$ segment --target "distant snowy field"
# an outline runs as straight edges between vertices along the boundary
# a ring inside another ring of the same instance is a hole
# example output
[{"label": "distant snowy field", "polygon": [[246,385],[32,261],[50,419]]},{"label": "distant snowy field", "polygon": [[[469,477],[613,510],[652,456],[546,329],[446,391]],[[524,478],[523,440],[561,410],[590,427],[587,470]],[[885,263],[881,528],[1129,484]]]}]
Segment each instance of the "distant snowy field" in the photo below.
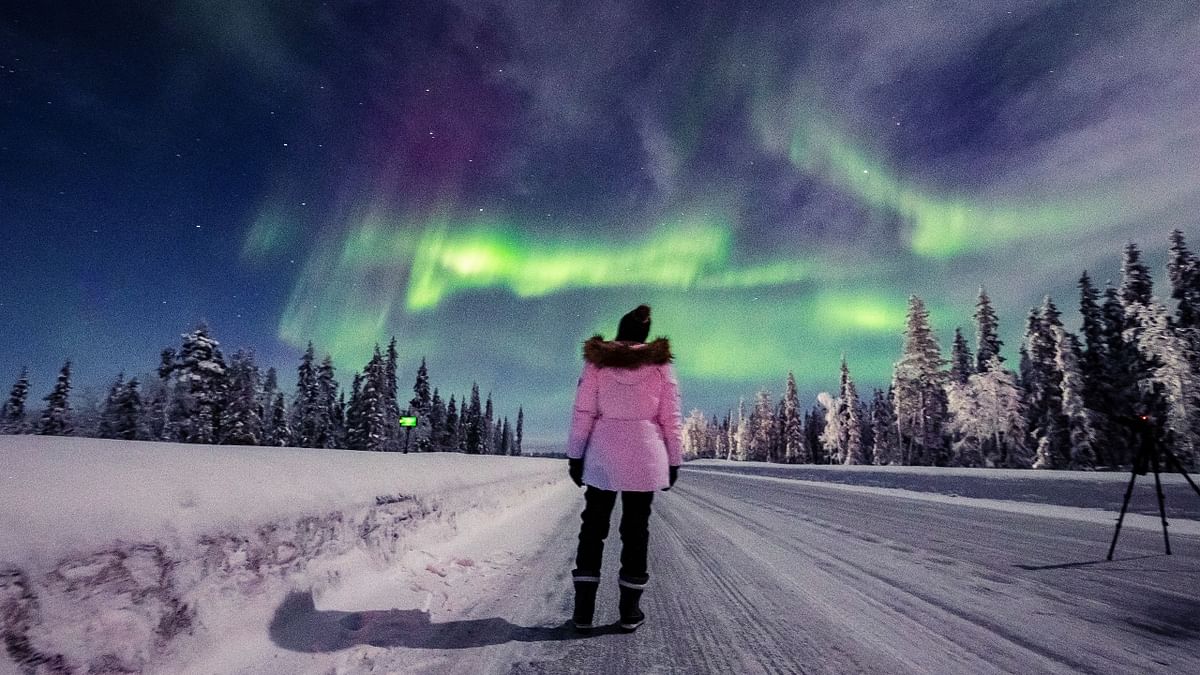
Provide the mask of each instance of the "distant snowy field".
[{"label": "distant snowy field", "polygon": [[[496,523],[524,512],[567,487],[561,460],[445,454],[390,454],[329,450],[219,446],[35,436],[0,436],[0,638],[10,658],[62,672],[137,672],[202,658],[205,646],[214,653],[237,652],[237,646],[217,639],[222,630],[273,608],[287,590],[301,588],[320,592],[343,587],[342,579],[353,576],[360,584],[385,572],[415,579],[387,599],[410,606],[449,601],[445,589],[458,575],[485,573],[490,561],[439,555],[439,546],[489,532]],[[9,673],[15,662],[0,657],[0,674]]]}]

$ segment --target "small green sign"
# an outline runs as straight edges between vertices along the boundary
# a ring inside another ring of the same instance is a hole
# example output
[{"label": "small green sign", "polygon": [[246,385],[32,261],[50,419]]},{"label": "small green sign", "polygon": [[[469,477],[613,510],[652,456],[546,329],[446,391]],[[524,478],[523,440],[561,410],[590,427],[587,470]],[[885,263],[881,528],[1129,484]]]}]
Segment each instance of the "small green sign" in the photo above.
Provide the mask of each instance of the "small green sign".
[{"label": "small green sign", "polygon": [[401,416],[399,419],[399,425],[402,427],[416,427],[418,423],[418,416]]}]

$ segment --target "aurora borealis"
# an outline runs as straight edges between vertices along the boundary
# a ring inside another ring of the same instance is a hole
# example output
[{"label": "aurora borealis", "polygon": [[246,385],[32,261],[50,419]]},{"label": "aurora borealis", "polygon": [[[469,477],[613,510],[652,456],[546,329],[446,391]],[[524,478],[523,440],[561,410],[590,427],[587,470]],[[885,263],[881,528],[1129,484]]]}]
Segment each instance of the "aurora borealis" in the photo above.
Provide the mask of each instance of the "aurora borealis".
[{"label": "aurora borealis", "polygon": [[396,335],[407,374],[426,356],[435,382],[459,395],[475,380],[506,404],[523,404],[532,436],[550,441],[563,435],[582,341],[596,331],[611,337],[621,314],[642,301],[654,306],[654,333],[672,337],[686,406],[715,411],[764,386],[776,392],[791,369],[808,397],[834,386],[843,353],[864,392],[885,383],[898,354],[907,295],[924,296],[945,348],[956,325],[966,329],[980,283],[986,286],[999,312],[1007,356],[1013,360],[1026,311],[1050,292],[1064,309],[1075,307],[1074,281],[1087,268],[1099,282],[1116,277],[1120,247],[1130,239],[1142,245],[1161,285],[1167,232],[1180,227],[1194,241],[1200,232],[1200,8],[1189,2],[611,2],[602,3],[175,0],[167,2],[7,3],[0,16],[0,221],[6,282],[0,286],[0,376],[12,380],[28,364],[37,396],[44,394],[64,357],[74,358],[79,385],[100,388],[120,369],[134,375],[152,370],[158,352],[203,318],[227,348],[251,347],[289,383],[306,341],[333,355],[343,386],[378,344]]}]

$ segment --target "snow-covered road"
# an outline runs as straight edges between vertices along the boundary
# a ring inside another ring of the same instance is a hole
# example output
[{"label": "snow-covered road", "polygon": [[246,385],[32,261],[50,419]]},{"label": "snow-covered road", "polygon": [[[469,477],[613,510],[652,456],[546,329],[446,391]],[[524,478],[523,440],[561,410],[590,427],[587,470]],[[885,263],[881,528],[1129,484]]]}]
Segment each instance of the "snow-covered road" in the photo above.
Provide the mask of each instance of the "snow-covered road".
[{"label": "snow-covered road", "polygon": [[[581,494],[572,488],[555,491],[534,507],[514,514],[489,532],[455,545],[479,558],[503,562],[463,576],[443,608],[390,607],[368,590],[312,598],[294,594],[275,610],[269,630],[274,648],[303,659],[283,658],[280,672],[592,673],[779,673],[1200,672],[1200,537],[1173,532],[1174,556],[1163,556],[1161,534],[1151,529],[1125,529],[1114,562],[1103,561],[1112,529],[1110,524],[1047,517],[819,485],[712,472],[685,469],[678,487],[656,499],[651,541],[651,586],[643,602],[649,622],[632,636],[602,629],[580,638],[566,624],[571,598],[569,577]],[[616,529],[614,525],[599,610],[601,621],[616,620]],[[268,662],[260,661],[243,672],[264,672]]]}]

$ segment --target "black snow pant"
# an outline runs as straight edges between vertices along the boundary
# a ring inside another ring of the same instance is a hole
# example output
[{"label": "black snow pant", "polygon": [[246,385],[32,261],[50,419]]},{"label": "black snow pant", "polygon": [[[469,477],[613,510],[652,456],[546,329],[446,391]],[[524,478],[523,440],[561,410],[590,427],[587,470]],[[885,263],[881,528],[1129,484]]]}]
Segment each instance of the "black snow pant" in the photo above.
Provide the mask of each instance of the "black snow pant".
[{"label": "black snow pant", "polygon": [[[654,492],[620,492],[622,499],[622,515],[619,528],[622,544],[620,578],[640,585],[647,583],[648,524]],[[599,577],[605,538],[609,535],[611,514],[618,492],[588,486],[585,493],[585,507],[582,513],[582,519],[574,576]]]}]

